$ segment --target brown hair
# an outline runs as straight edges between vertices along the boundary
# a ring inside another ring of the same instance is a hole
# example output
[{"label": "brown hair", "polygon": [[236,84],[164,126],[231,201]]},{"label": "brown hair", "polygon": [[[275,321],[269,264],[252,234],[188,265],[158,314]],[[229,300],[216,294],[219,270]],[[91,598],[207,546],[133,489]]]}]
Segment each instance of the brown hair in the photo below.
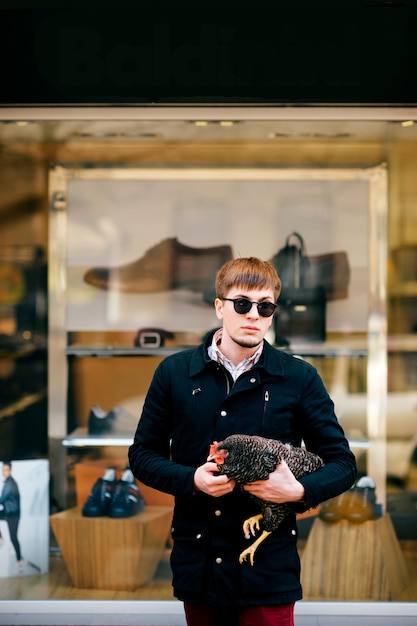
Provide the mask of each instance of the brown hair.
[{"label": "brown hair", "polygon": [[274,292],[274,297],[276,302],[281,291],[281,281],[274,267],[268,262],[255,257],[239,258],[229,261],[221,267],[217,274],[215,283],[216,293],[216,297],[220,298],[225,297],[232,287],[240,287],[250,289],[272,289]]}]

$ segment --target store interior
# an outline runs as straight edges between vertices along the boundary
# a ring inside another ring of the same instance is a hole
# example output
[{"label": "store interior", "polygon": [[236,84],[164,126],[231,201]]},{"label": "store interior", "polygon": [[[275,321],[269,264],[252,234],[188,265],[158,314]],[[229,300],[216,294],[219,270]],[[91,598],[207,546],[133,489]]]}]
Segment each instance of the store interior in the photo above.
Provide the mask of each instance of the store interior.
[{"label": "store interior", "polygon": [[[340,418],[357,456],[359,475],[375,474],[382,510],[389,520],[392,543],[381,566],[379,583],[367,589],[311,589],[305,579],[305,601],[377,601],[417,602],[417,177],[417,121],[397,111],[393,117],[371,115],[369,111],[292,113],[228,108],[132,112],[87,114],[71,111],[54,116],[0,116],[0,274],[6,287],[0,289],[0,458],[18,462],[46,460],[49,464],[48,503],[48,571],[25,571],[25,575],[5,574],[0,585],[0,600],[172,600],[169,563],[170,540],[163,525],[150,577],[128,589],[122,580],[103,588],[83,587],[64,557],[58,515],[81,506],[96,480],[111,466],[121,473],[126,467],[128,446],[154,369],[167,353],[197,344],[211,327],[208,317],[191,329],[173,325],[159,345],[137,345],[138,330],[148,321],[138,314],[136,322],[113,323],[110,312],[107,322],[95,325],[88,311],[84,327],[66,316],[84,305],[85,290],[70,292],[70,245],[78,234],[67,235],[77,190],[72,180],[86,182],[95,170],[100,170],[99,181],[129,179],[125,172],[139,172],[139,180],[159,180],[158,171],[182,180],[196,171],[209,172],[214,182],[229,170],[247,171],[255,179],[273,171],[310,173],[298,179],[301,190],[321,172],[383,172],[386,179],[386,211],[383,224],[374,224],[372,197],[364,202],[360,237],[366,240],[364,285],[363,302],[365,323],[349,328],[343,317],[344,299],[331,309],[328,321],[340,314],[344,327],[328,327],[325,341],[312,341],[301,355],[317,367],[340,410]],[[90,438],[89,423],[92,407],[98,405],[106,412],[120,405],[131,420],[120,435]],[[104,193],[81,201],[77,210],[85,212],[85,223],[93,226],[91,246],[106,214]],[[373,533],[375,520],[355,529],[351,541],[362,541],[384,551],[387,529]],[[319,511],[315,509],[299,519],[301,556],[306,553],[305,571],[309,573],[308,542]],[[135,210],[137,225],[150,235],[144,239],[145,249],[152,247],[153,207],[139,202]],[[157,507],[169,517],[173,500],[140,485],[148,508]],[[371,312],[378,314],[377,343],[375,350]],[[276,250],[283,245],[288,231],[276,233]],[[361,265],[349,258],[359,280]],[[376,424],[367,419],[374,411],[380,411]],[[374,371],[382,372],[383,383],[373,380]],[[300,208],[288,203],[288,212],[295,215]],[[254,248],[262,250],[261,230]],[[332,540],[333,526],[326,535],[330,546]],[[204,233],[194,239],[203,247]],[[368,393],[381,388],[381,397]],[[192,222],[192,207],[185,215]],[[334,241],[325,241],[330,251]],[[147,325],[161,327],[162,321]]]}]

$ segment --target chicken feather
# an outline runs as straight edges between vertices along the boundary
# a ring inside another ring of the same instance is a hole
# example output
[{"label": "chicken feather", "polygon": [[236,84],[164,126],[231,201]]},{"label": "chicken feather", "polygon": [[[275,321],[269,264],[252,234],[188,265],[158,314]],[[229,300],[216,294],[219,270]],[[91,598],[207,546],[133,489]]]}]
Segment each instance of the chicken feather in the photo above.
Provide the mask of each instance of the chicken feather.
[{"label": "chicken feather", "polygon": [[[249,483],[259,480],[266,480],[281,461],[285,460],[289,468],[297,479],[318,469],[324,465],[323,460],[318,456],[302,448],[276,440],[253,435],[235,434],[211,445],[208,460],[214,460],[220,473],[226,475],[240,486]],[[255,536],[260,529],[260,521],[263,520],[263,530],[260,536],[247,548],[240,554],[239,559],[241,564],[248,556],[253,566],[255,552],[259,546],[280,524],[291,511],[290,505],[284,503],[280,504],[264,500],[256,496],[250,496],[257,501],[260,508],[260,514],[244,521],[243,528],[246,537]]]}]

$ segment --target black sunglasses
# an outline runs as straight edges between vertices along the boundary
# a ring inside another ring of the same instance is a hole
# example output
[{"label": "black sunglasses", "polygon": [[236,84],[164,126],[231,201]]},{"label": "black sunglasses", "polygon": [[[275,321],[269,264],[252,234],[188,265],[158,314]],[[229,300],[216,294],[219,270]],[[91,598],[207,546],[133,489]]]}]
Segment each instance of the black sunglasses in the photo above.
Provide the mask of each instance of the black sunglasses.
[{"label": "black sunglasses", "polygon": [[259,302],[251,301],[247,298],[242,297],[233,299],[229,298],[221,298],[222,300],[229,301],[233,302],[235,312],[239,314],[244,314],[248,313],[251,309],[253,305],[256,305],[259,315],[266,318],[272,316],[276,309],[277,305],[271,302],[267,301]]}]

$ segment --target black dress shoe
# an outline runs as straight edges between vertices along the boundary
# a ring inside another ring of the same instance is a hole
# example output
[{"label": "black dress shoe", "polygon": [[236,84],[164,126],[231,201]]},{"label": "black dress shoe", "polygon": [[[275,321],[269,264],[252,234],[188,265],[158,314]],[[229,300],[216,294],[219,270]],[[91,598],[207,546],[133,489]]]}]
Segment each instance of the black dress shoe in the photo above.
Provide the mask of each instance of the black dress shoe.
[{"label": "black dress shoe", "polygon": [[114,411],[106,412],[98,406],[94,405],[91,409],[89,414],[88,421],[88,430],[89,434],[103,434],[112,432],[113,425],[116,417]]},{"label": "black dress shoe", "polygon": [[[88,420],[88,433],[96,435],[113,433],[111,434],[132,434],[136,430],[138,418],[122,407],[117,405],[108,412],[103,411],[98,405],[91,407]],[[142,408],[138,405],[138,411]]]}]

